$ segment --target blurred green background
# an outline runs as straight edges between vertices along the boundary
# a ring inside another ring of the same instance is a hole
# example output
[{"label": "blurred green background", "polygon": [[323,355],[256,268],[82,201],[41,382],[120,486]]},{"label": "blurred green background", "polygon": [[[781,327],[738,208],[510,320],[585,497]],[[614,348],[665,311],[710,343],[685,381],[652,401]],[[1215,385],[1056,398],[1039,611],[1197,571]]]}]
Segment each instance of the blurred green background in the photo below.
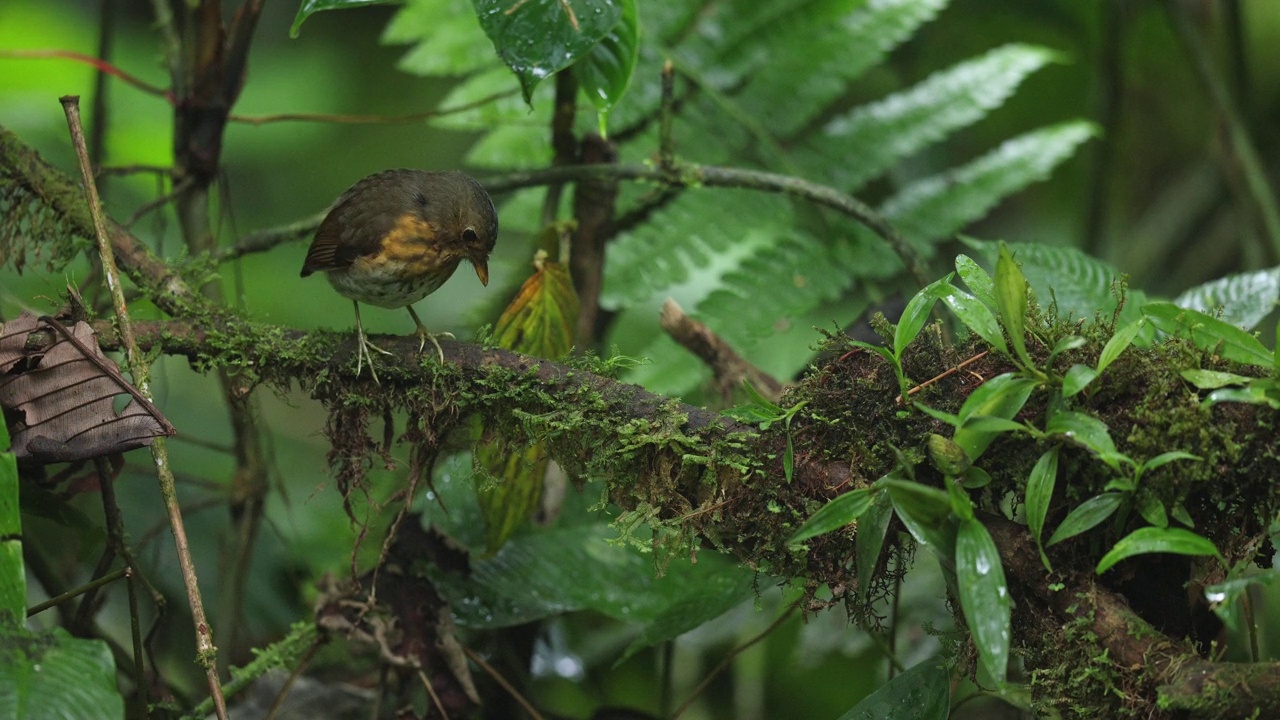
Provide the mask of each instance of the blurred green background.
[{"label": "blurred green background", "polygon": [[[1044,182],[1014,196],[966,231],[976,236],[1077,246],[1115,265],[1147,292],[1166,295],[1227,273],[1275,264],[1244,207],[1224,149],[1224,131],[1160,3],[1123,0],[957,0],[860,82],[851,104],[906,87],[933,72],[1007,42],[1033,42],[1058,50],[1069,60],[1033,75],[999,112],[903,164],[895,173],[956,165],[1013,136],[1048,123],[1082,117],[1096,121],[1105,131]],[[311,122],[232,123],[226,132],[219,220],[222,242],[316,214],[359,177],[388,167],[457,168],[478,136],[415,123],[350,125]],[[265,528],[255,548],[245,622],[227,655],[235,664],[248,659],[248,648],[276,639],[291,620],[306,615],[320,574],[344,572],[354,533],[328,476],[321,407],[303,396],[260,394],[275,469]],[[396,6],[316,14],[293,41],[288,34],[296,3],[267,2],[251,56],[248,84],[234,112],[245,117],[291,112],[400,115],[434,109],[453,84],[449,79],[419,77],[397,69],[408,48],[381,41]],[[805,624],[793,618],[763,644],[743,655],[690,718],[835,717],[884,678],[883,658],[860,633],[838,644],[845,618],[830,611]],[[221,538],[228,528],[225,508],[230,432],[214,379],[193,374],[184,362],[165,359],[156,367],[156,400],[182,433],[171,446],[193,537]],[[1228,78],[1267,170],[1275,177],[1280,138],[1280,6],[1275,0],[1201,3],[1198,18],[1220,71]],[[251,318],[290,327],[347,330],[353,326],[350,305],[317,278],[299,279],[305,239],[221,267],[224,288]],[[69,60],[0,58],[0,123],[70,173],[75,168],[58,96],[80,93],[90,123],[94,72]],[[428,327],[465,337],[495,318],[525,276],[533,245],[528,233],[504,229],[486,290],[466,271],[418,306]],[[0,5],[0,50],[59,49],[97,55],[101,4],[66,0],[4,0]],[[105,166],[164,165],[171,163],[171,111],[163,100],[108,79]],[[612,672],[602,684],[582,683],[576,670],[548,670],[537,686],[550,706],[576,718],[603,702],[655,709],[657,653],[645,651]],[[771,590],[681,643],[677,652],[677,688],[688,690],[723,650],[766,627],[783,603],[783,591]],[[545,655],[607,668],[630,638],[625,626],[577,614],[544,629]],[[154,85],[167,85],[148,3],[115,2],[114,65]],[[66,284],[83,280],[88,265],[78,262],[63,276],[0,269],[0,318],[55,308]],[[164,519],[146,456],[134,452],[121,492],[132,537],[143,538]],[[913,658],[938,646],[919,629],[924,622],[949,623],[938,586],[925,582],[903,596],[902,645]],[[88,569],[101,538],[31,516],[27,540]],[[162,191],[153,174],[113,178],[104,193],[108,212],[121,221]],[[132,229],[171,257],[181,256],[177,224],[165,211],[142,217]],[[167,532],[161,532],[141,553],[172,600],[181,597]],[[186,631],[171,630],[167,671],[197,692]],[[372,333],[406,334],[411,328],[404,312],[370,309],[363,320]],[[194,545],[217,623],[217,542]],[[504,228],[536,227],[533,206],[503,207]],[[123,602],[111,602],[106,615],[121,642],[126,642]],[[888,194],[893,176],[867,189],[871,201]],[[179,602],[170,602],[170,628],[184,628]],[[531,110],[530,121],[543,126],[549,109],[545,102]],[[76,507],[97,518],[97,498],[80,498]]]}]

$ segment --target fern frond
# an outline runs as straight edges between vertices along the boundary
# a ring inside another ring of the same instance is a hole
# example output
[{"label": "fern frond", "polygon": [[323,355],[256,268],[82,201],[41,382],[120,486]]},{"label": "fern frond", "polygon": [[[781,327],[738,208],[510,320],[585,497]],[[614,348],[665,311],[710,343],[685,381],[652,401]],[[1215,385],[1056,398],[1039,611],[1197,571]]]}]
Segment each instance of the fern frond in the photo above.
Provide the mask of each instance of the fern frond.
[{"label": "fern frond", "polygon": [[[1089,319],[1100,313],[1104,315],[1111,313],[1117,304],[1112,285],[1121,272],[1109,264],[1090,256],[1075,248],[1044,245],[1036,243],[1007,243],[1041,306],[1046,306],[1051,302],[1056,304],[1059,316]],[[962,242],[971,248],[990,267],[994,267],[999,254],[1000,243],[963,237]],[[1146,302],[1145,293],[1129,288],[1121,324],[1140,316],[1139,308]]]},{"label": "fern frond", "polygon": [[1026,77],[1058,58],[1058,54],[1045,48],[1022,44],[1010,44],[936,73],[917,85],[873,103],[861,106],[827,123],[820,132],[809,135],[795,153],[798,162],[808,175],[852,192],[890,168],[896,162],[978,121],[1003,104]]},{"label": "fern frond", "polygon": [[701,294],[674,293],[675,286],[692,284],[697,287],[715,287],[722,275],[733,268],[740,259],[760,247],[768,245],[792,224],[792,211],[788,200],[778,196],[763,196],[750,190],[717,190],[711,191],[688,191],[667,206],[655,212],[644,225],[615,239],[609,246],[601,305],[609,309],[616,309],[660,296],[679,294],[681,303],[690,304],[703,299]]},{"label": "fern frond", "polygon": [[910,185],[885,202],[880,211],[894,221],[900,231],[920,248],[926,247],[929,242],[949,236],[970,222],[982,217],[1000,200],[1032,183],[1045,179],[1056,166],[1071,156],[1080,144],[1098,134],[1096,126],[1086,121],[1072,121],[1034,131],[1007,141],[991,152],[963,166]]},{"label": "fern frond", "polygon": [[751,39],[756,52],[767,58],[752,75],[739,95],[739,102],[765,126],[773,129],[779,137],[788,137],[805,126],[846,90],[850,82],[881,61],[887,53],[912,36],[920,26],[931,20],[948,4],[949,0],[873,0],[869,2],[852,2],[848,0],[825,0],[808,4],[803,10],[786,14]]},{"label": "fern frond", "polygon": [[1280,267],[1227,276],[1189,289],[1173,300],[1176,305],[1209,314],[1222,312],[1222,319],[1250,331],[1271,313],[1280,297]]},{"label": "fern frond", "polygon": [[477,22],[475,11],[471,3],[464,0],[408,0],[393,18],[384,32],[382,39],[383,44],[414,44],[413,48],[402,57],[398,65],[401,70],[418,76],[454,76],[465,75],[493,64],[495,60],[490,42]]}]

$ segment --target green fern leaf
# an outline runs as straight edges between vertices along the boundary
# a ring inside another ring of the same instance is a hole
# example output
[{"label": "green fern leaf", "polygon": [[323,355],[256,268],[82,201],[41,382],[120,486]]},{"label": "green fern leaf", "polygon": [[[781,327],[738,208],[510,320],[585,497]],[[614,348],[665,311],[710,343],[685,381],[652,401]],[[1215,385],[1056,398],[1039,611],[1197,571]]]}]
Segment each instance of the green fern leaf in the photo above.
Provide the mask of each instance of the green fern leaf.
[{"label": "green fern leaf", "polygon": [[[735,262],[753,250],[772,244],[776,235],[791,226],[792,210],[786,199],[745,190],[687,191],[680,197],[652,215],[644,225],[615,239],[609,246],[601,305],[609,309],[616,309],[661,296],[672,295],[683,304],[690,305],[703,299],[697,290],[717,286],[722,275],[735,267]],[[688,293],[675,292],[675,286],[686,286]]]},{"label": "green fern leaf", "polygon": [[1002,198],[1048,176],[1056,166],[1071,156],[1080,144],[1097,134],[1096,126],[1085,121],[1073,121],[1041,129],[1009,140],[991,152],[964,166],[917,182],[903,189],[882,206],[881,211],[895,222],[899,230],[919,247],[927,247],[928,243],[949,236],[970,222],[982,217]]},{"label": "green fern leaf", "polygon": [[[485,68],[476,72],[452,88],[439,105],[440,109],[448,112],[430,120],[433,126],[445,129],[465,131],[487,131],[503,125],[516,124],[546,128],[546,121],[539,116],[531,115],[521,96],[519,83],[509,69],[495,61]],[[535,96],[549,96],[554,91],[550,87],[535,91]]]},{"label": "green fern leaf", "polygon": [[949,0],[884,0],[877,2],[857,2],[850,0],[826,0],[808,3],[802,8],[778,17],[750,38],[753,54],[761,59],[738,98],[742,107],[779,136],[788,137],[803,127],[846,91],[848,84],[884,58],[887,53],[912,36],[919,27],[932,19],[948,4]]},{"label": "green fern leaf", "polygon": [[[1060,317],[1092,318],[1099,314],[1110,315],[1117,303],[1113,293],[1113,284],[1120,274],[1114,267],[1071,247],[1059,247],[1033,243],[1006,243],[1012,250],[1025,278],[1042,306],[1053,301]],[[961,241],[972,249],[989,267],[993,267],[999,254],[1000,242],[961,237]],[[1140,316],[1139,308],[1146,303],[1145,295],[1140,291],[1129,289],[1125,309],[1121,316],[1121,325]]]},{"label": "green fern leaf", "polygon": [[820,133],[809,136],[796,153],[798,162],[808,175],[853,192],[889,168],[896,162],[960,129],[979,121],[994,109],[1002,105],[1026,77],[1058,58],[1057,54],[1045,48],[1021,44],[1004,46],[935,74],[912,88],[856,109],[827,123]]},{"label": "green fern leaf", "polygon": [[473,5],[466,0],[409,0],[388,25],[382,37],[383,44],[414,44],[413,48],[400,60],[397,67],[408,73],[421,76],[450,76],[465,75],[493,64],[495,60],[492,45],[479,25]]},{"label": "green fern leaf", "polygon": [[1234,275],[1209,282],[1183,292],[1173,301],[1176,305],[1208,314],[1214,314],[1221,310],[1221,319],[1245,330],[1251,330],[1270,314],[1280,297],[1280,267]]}]

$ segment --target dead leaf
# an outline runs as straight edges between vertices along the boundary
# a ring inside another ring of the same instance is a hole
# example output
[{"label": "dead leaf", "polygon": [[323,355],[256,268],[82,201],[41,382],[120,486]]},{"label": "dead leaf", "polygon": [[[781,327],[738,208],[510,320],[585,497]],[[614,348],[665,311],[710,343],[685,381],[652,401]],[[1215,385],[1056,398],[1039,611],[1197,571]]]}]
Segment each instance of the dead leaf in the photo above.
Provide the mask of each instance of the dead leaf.
[{"label": "dead leaf", "polygon": [[[81,460],[126,451],[149,445],[153,438],[177,433],[168,420],[123,377],[115,364],[101,353],[90,325],[79,321],[70,329],[53,319],[25,312],[17,318],[0,326],[0,403],[11,432],[14,452],[17,458],[43,464]],[[55,339],[51,346],[35,337],[28,347],[32,333],[51,333]],[[132,399],[117,413],[115,399],[125,394]]]}]

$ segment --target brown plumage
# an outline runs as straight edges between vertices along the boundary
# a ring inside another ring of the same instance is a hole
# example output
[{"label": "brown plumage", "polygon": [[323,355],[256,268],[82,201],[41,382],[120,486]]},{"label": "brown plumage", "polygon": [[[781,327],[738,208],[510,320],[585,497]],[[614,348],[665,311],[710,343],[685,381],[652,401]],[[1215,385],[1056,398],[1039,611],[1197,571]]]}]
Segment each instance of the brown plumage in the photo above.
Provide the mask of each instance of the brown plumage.
[{"label": "brown plumage", "polygon": [[360,351],[357,375],[367,357],[375,380],[369,349],[388,354],[368,341],[360,323],[359,302],[390,308],[406,307],[414,320],[423,347],[429,338],[444,361],[438,341],[423,325],[411,305],[439,288],[454,272],[462,260],[470,261],[483,285],[488,283],[487,259],[496,241],[498,223],[495,209],[486,191],[473,179],[459,171],[435,172],[401,169],[385,171],[364,178],[341,195],[318,228],[303,265],[301,277],[323,270],[336,291],[354,302]]}]

